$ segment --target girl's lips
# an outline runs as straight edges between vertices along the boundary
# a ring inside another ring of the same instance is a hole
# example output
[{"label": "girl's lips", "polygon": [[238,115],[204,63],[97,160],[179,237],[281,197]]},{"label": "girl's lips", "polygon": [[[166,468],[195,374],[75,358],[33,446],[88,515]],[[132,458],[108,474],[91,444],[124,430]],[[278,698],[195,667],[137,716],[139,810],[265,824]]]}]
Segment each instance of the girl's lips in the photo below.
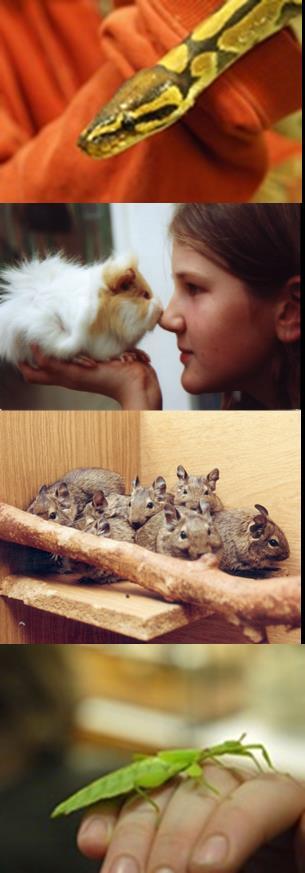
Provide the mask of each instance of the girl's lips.
[{"label": "girl's lips", "polygon": [[187,350],[185,350],[181,352],[180,356],[180,360],[183,364],[187,363],[191,356],[192,356],[192,352]]}]

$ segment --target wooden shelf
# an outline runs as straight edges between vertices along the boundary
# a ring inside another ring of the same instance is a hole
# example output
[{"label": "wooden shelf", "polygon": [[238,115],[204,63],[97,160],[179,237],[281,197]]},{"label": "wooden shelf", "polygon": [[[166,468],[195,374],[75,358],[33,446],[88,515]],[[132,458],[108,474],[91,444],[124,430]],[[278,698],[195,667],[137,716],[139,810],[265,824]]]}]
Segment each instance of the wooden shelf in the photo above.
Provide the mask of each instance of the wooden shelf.
[{"label": "wooden shelf", "polygon": [[28,606],[128,636],[132,636],[141,641],[148,641],[160,635],[182,627],[201,618],[204,613],[200,608],[178,604],[167,603],[130,582],[120,582],[113,584],[99,586],[95,584],[75,584],[75,580],[67,582],[67,576],[52,576],[41,578],[10,575],[2,580],[0,593],[8,598],[21,601]]},{"label": "wooden shelf", "polygon": [[[28,576],[8,575],[0,582],[0,601],[17,607],[12,621],[19,626],[18,643],[54,641],[58,642],[119,641],[123,642],[136,641],[144,643],[155,639],[159,642],[249,643],[249,638],[238,628],[221,619],[205,615],[204,611],[197,607],[166,602],[135,584],[126,581],[104,586],[76,584],[75,578],[62,576],[38,578]],[[266,642],[300,644],[300,629],[291,630],[281,626],[266,628]],[[6,635],[4,640],[0,639],[0,643],[8,641]]]}]

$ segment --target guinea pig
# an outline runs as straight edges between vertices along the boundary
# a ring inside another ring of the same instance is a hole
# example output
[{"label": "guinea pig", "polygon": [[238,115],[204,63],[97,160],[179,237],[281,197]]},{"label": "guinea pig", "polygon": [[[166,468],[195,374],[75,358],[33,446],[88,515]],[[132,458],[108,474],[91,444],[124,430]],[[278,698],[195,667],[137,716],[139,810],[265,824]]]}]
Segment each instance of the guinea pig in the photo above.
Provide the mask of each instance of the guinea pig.
[{"label": "guinea pig", "polygon": [[60,252],[41,260],[37,257],[16,266],[4,268],[0,273],[0,358],[13,364],[23,361],[33,363],[30,344],[37,343],[44,354],[67,360],[83,354],[100,361],[109,360],[133,349],[147,331],[152,330],[161,316],[162,308],[160,301],[155,297],[146,281],[138,269],[137,259],[132,253],[114,255],[103,263],[84,265],[68,259]]}]

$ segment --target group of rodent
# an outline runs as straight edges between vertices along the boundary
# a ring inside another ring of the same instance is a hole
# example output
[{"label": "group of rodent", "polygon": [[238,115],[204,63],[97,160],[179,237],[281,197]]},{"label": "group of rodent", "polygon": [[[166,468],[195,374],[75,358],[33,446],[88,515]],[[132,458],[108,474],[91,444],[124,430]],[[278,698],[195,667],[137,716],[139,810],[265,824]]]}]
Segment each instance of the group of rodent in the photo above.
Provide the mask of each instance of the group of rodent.
[{"label": "group of rodent", "polygon": [[[219,478],[219,469],[215,468],[205,475],[189,475],[183,466],[179,465],[177,469],[177,481],[171,490],[167,490],[166,480],[160,474],[149,487],[141,486],[138,476],[132,483],[131,494],[125,494],[125,485],[121,476],[113,471],[97,468],[83,468],[72,470],[51,485],[43,485],[27,510],[45,519],[54,521],[95,535],[133,542],[150,550],[184,559],[194,560],[208,553],[216,553],[220,569],[230,573],[260,576],[271,570],[276,570],[272,563],[289,558],[289,546],[284,533],[269,517],[267,508],[257,503],[254,509],[225,509],[216,492],[216,484]],[[109,575],[84,565],[87,577],[100,581],[110,581]],[[77,569],[73,561],[55,558],[58,563],[58,572],[70,572]]]}]

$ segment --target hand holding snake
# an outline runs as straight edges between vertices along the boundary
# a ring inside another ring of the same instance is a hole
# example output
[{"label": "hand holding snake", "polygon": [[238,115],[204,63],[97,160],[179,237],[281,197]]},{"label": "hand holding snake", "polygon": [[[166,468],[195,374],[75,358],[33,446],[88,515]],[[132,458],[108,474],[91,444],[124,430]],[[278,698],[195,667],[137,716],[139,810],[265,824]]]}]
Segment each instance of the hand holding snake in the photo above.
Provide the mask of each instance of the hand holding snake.
[{"label": "hand holding snake", "polygon": [[129,148],[144,139],[163,130],[177,121],[193,106],[197,98],[219,75],[257,44],[267,39],[287,25],[291,19],[301,13],[302,0],[225,0],[217,11],[196,26],[192,33],[163,57],[152,67],[141,70],[125,82],[108,103],[89,124],[79,137],[78,145],[89,155],[96,158],[111,157]]}]

